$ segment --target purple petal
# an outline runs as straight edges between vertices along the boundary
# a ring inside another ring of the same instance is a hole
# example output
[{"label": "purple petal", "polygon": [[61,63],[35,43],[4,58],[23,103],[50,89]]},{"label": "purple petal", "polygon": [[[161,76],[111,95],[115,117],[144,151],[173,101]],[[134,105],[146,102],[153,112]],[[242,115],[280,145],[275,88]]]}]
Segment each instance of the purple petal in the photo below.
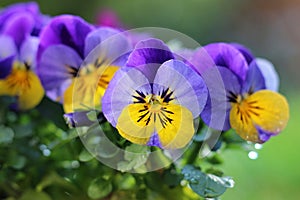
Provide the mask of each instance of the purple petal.
[{"label": "purple petal", "polygon": [[201,47],[194,51],[194,53],[188,61],[198,73],[202,74],[203,73],[207,70],[215,66],[216,65],[213,59],[208,53],[205,48]]},{"label": "purple petal", "polygon": [[23,43],[20,49],[20,54],[19,56],[21,61],[25,62],[32,67],[30,68],[33,69],[36,67],[36,58],[39,42],[39,38],[37,37],[28,37]]},{"label": "purple petal", "polygon": [[2,35],[1,37],[0,35],[0,75],[0,79],[3,79],[8,76],[11,72],[14,60],[16,59],[17,51],[17,49],[13,40],[11,37]]},{"label": "purple petal", "polygon": [[174,57],[170,50],[161,40],[155,39],[147,39],[149,40],[145,40],[138,43],[129,57],[126,65],[130,67],[134,67],[140,70],[149,80],[151,83],[154,79],[154,77],[160,65],[166,61],[167,61],[174,58]]},{"label": "purple petal", "polygon": [[174,51],[175,50],[172,50],[175,57],[175,59],[185,61],[185,62],[191,60],[195,54],[195,50],[191,49],[187,49],[183,48],[185,49],[178,49]]},{"label": "purple petal", "polygon": [[125,48],[121,45],[123,45],[126,47],[130,46],[128,41],[123,32],[120,32],[119,30],[111,28],[105,27],[107,28],[99,28],[89,33],[86,39],[85,46],[85,55],[86,55],[91,52],[94,48],[102,42],[111,37],[114,36],[112,41],[110,42],[118,42],[116,43],[111,43],[115,45],[112,46],[116,46],[119,47],[114,49],[118,52],[118,48]]},{"label": "purple petal", "polygon": [[34,28],[31,33],[32,36],[39,36],[40,34],[40,33],[45,26],[50,22],[51,18],[50,16],[40,14],[39,16],[35,17],[35,24]]},{"label": "purple petal", "polygon": [[5,26],[5,22],[9,20],[9,18],[16,14],[19,14],[23,12],[29,13],[33,16],[38,16],[40,13],[38,4],[35,2],[27,2],[25,3],[16,3],[6,7],[2,10],[0,12],[0,29],[1,31],[4,24]]},{"label": "purple petal", "polygon": [[193,113],[194,118],[198,117],[206,104],[208,92],[205,84],[203,80],[199,74],[190,67],[181,61],[175,60],[171,60],[162,64],[158,70],[154,80],[154,86],[153,90],[154,94],[161,94],[164,90],[168,89],[172,91],[177,103],[189,109]]},{"label": "purple petal", "polygon": [[206,84],[209,91],[209,97],[206,105],[204,109],[201,114],[202,119],[208,126],[217,130],[227,130],[230,128],[229,117],[229,112],[231,107],[230,100],[234,95],[239,95],[241,88],[241,84],[237,76],[233,72],[228,69],[224,67],[215,67],[208,70],[207,69],[203,75]]},{"label": "purple petal", "polygon": [[255,61],[264,78],[265,82],[266,88],[267,89],[275,91],[278,91],[279,85],[279,77],[272,63],[269,61],[265,59],[261,58],[256,58]]},{"label": "purple petal", "polygon": [[245,80],[248,67],[248,66],[247,62],[242,53],[234,47],[232,45],[224,43],[214,43],[208,45],[204,47],[205,49],[212,58],[217,66],[227,67],[228,68],[232,71],[239,77],[243,80]]},{"label": "purple petal", "polygon": [[263,143],[269,140],[271,137],[276,135],[276,134],[266,131],[265,131],[259,127],[257,126],[256,128],[258,132],[259,139],[261,142],[262,143]]},{"label": "purple petal", "polygon": [[230,45],[231,45],[237,49],[242,53],[246,60],[249,65],[254,59],[255,58],[250,50],[251,49],[249,49],[242,45],[237,43],[230,43]]},{"label": "purple petal", "polygon": [[93,31],[93,26],[92,26],[79,17],[70,15],[62,15],[53,18],[49,23],[43,30],[40,35],[40,41],[41,41],[38,54],[38,60],[47,47],[52,45],[59,44],[63,44],[73,49],[84,59],[84,51],[85,39],[89,32]]},{"label": "purple petal", "polygon": [[73,80],[69,79],[65,81],[62,81],[64,82],[60,85],[61,86],[50,90],[47,90],[46,92],[46,96],[53,100],[54,101],[61,103],[63,103],[63,100],[64,94],[66,90],[70,85],[73,82],[71,81]]},{"label": "purple petal", "polygon": [[4,58],[14,55],[16,55],[18,51],[13,39],[14,38],[8,37],[10,36],[1,35],[0,38],[0,58]]},{"label": "purple petal", "polygon": [[76,75],[76,71],[78,70],[82,63],[80,56],[74,50],[67,46],[61,45],[54,45],[46,49],[43,54],[37,67],[38,74],[45,89],[50,90],[60,87],[64,81],[71,79]]},{"label": "purple petal", "polygon": [[149,146],[156,146],[160,148],[162,148],[162,146],[160,142],[159,137],[157,133],[154,133],[150,138],[147,144]]},{"label": "purple petal", "polygon": [[64,117],[66,121],[69,126],[74,128],[76,127],[89,126],[96,122],[94,122],[89,119],[87,115],[87,114],[92,111],[83,111],[79,112],[69,113],[64,114]]},{"label": "purple petal", "polygon": [[247,74],[246,79],[243,85],[242,93],[244,94],[245,93],[251,94],[259,90],[265,89],[266,88],[265,84],[265,80],[262,74],[255,61],[253,61],[250,65]]},{"label": "purple petal", "polygon": [[30,14],[26,13],[20,13],[22,14],[15,15],[10,18],[9,21],[7,21],[2,29],[1,33],[7,35],[11,36],[14,40],[17,47],[20,48],[21,45],[26,38],[26,37],[30,36],[32,29],[33,31],[34,23],[34,19]]},{"label": "purple petal", "polygon": [[5,78],[11,73],[13,64],[15,58],[14,54],[13,56],[10,56],[3,59],[0,59],[0,79],[4,79]]},{"label": "purple petal", "polygon": [[128,40],[125,36],[123,32],[110,28],[99,28],[92,32],[87,36],[86,41],[85,52],[87,57],[85,61],[87,63],[95,62],[96,59],[100,59],[100,62],[104,64],[110,65],[112,64],[120,66],[120,64],[125,65],[125,58],[127,61],[128,54],[133,50]]},{"label": "purple petal", "polygon": [[150,84],[145,76],[138,70],[134,68],[124,67],[117,71],[107,88],[105,93],[102,99],[102,110],[104,115],[109,122],[114,126],[116,126],[119,116],[124,108],[129,104],[133,103],[133,96],[137,90],[145,94],[150,94],[151,90]]}]

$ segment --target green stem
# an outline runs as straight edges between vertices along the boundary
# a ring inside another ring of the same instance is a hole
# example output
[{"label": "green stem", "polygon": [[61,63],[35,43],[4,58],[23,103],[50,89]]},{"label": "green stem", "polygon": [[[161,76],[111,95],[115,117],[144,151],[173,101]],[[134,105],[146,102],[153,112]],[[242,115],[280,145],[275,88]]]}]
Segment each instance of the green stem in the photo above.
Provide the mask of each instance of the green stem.
[{"label": "green stem", "polygon": [[194,164],[196,160],[198,157],[199,152],[203,143],[201,142],[195,142],[195,140],[190,150],[188,150],[189,154],[188,152],[187,158],[185,164],[185,165],[190,164]]}]

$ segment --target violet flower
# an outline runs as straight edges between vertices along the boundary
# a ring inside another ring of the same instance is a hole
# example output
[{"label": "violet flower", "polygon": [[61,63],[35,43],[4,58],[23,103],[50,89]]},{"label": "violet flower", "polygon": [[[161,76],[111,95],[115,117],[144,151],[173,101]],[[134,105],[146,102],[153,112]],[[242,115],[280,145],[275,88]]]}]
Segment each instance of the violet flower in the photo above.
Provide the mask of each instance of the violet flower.
[{"label": "violet flower", "polygon": [[170,149],[182,148],[186,146],[192,138],[194,133],[193,119],[198,117],[205,105],[207,98],[207,89],[201,77],[190,67],[181,61],[174,59],[174,55],[170,52],[169,48],[161,41],[156,39],[149,39],[138,43],[134,50],[129,56],[127,63],[127,67],[121,68],[112,79],[106,91],[102,100],[102,109],[105,116],[110,123],[117,128],[121,136],[134,143],[153,146],[157,146],[161,148]]},{"label": "violet flower", "polygon": [[96,28],[86,22],[80,17],[68,15],[62,15],[52,19],[49,24],[45,27],[40,36],[41,40],[38,55],[38,73],[48,96],[53,100],[61,102],[66,113],[73,112],[79,110],[86,110],[87,108],[100,109],[101,99],[110,80],[114,74],[125,61],[120,58],[129,51],[130,46],[126,38],[117,30],[110,28]]},{"label": "violet flower", "polygon": [[[289,109],[287,101],[283,96],[276,92],[278,85],[277,75],[272,65],[266,61],[261,59],[255,59],[249,51],[244,46],[221,43],[214,43],[204,47],[205,51],[210,55],[214,62],[214,66],[207,66],[199,68],[202,74],[212,69],[217,69],[221,77],[224,88],[217,87],[210,91],[209,95],[209,99],[206,106],[201,115],[204,122],[212,128],[220,130],[227,130],[231,128],[235,129],[238,134],[244,139],[249,141],[261,143],[265,142],[272,136],[276,135],[283,130],[287,123],[289,116]],[[224,123],[220,122],[220,116],[225,113],[226,118]],[[218,102],[217,106],[223,109],[214,108],[210,102]],[[226,98],[220,98],[225,91]],[[197,59],[197,52],[193,59]],[[201,64],[201,59],[196,62]]]},{"label": "violet flower", "polygon": [[44,91],[39,79],[35,73],[36,60],[36,56],[39,40],[36,36],[42,27],[44,21],[43,18],[45,17],[40,14],[37,4],[33,3],[19,3],[21,4],[16,4],[3,9],[0,13],[0,70],[0,95],[7,95],[16,97],[16,103],[13,107],[18,110],[25,110],[33,108],[41,101],[44,94]]}]

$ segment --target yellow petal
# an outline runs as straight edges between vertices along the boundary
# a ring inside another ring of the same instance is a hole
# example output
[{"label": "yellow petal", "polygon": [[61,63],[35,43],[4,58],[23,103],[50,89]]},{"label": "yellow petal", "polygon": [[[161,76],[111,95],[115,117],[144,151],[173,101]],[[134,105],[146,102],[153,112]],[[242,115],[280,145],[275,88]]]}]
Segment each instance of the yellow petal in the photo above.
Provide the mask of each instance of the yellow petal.
[{"label": "yellow petal", "polygon": [[5,79],[0,81],[0,95],[4,95],[15,96],[18,98],[18,109],[23,110],[25,110],[33,108],[40,103],[44,95],[44,90],[39,79],[33,72],[29,70],[19,69],[13,69],[12,73]]},{"label": "yellow petal", "polygon": [[81,76],[75,77],[72,83],[66,90],[64,94],[63,106],[66,113],[73,112],[77,110],[97,109],[100,110],[101,106],[101,99],[104,94],[107,87],[111,79],[119,68],[115,66],[111,66],[101,69],[100,68],[96,71]]},{"label": "yellow petal", "polygon": [[144,104],[131,104],[124,108],[120,116],[119,116],[116,128],[117,128],[121,136],[130,141],[133,143],[146,145],[149,140],[149,139],[154,131],[154,122],[153,115],[143,106],[147,106]]},{"label": "yellow petal", "polygon": [[193,119],[192,113],[186,108],[182,106],[174,104],[171,104],[164,106],[161,112],[157,114],[155,122],[155,127],[159,137],[162,146],[166,149],[176,149],[185,147],[189,143],[192,138],[194,134],[194,130]]},{"label": "yellow petal", "polygon": [[99,73],[100,77],[98,84],[101,89],[100,88],[100,92],[101,96],[103,96],[108,85],[111,80],[116,72],[119,68],[120,67],[114,66],[109,66],[104,69],[104,72],[102,68],[104,68],[105,67],[100,67],[98,70],[98,75]]},{"label": "yellow petal", "polygon": [[158,111],[153,111],[150,104],[143,104],[137,103],[139,104],[131,104],[124,108],[121,114],[118,119],[117,128],[121,136],[130,141],[137,144],[147,144],[151,136],[157,131],[160,143],[163,149],[176,149],[185,147],[192,138],[194,133],[193,117],[191,112],[187,109],[179,105],[171,104],[162,106],[162,109]]},{"label": "yellow petal", "polygon": [[72,113],[73,111],[73,94],[74,82],[71,83],[71,84],[66,90],[64,94],[63,103],[64,112],[67,113]]},{"label": "yellow petal", "polygon": [[233,104],[232,109],[230,113],[230,121],[232,128],[236,130],[239,135],[246,140],[257,142],[261,142],[256,127],[258,127],[265,131],[272,133],[275,135],[282,131],[286,127],[289,117],[289,107],[285,97],[284,97],[278,93],[268,90],[261,90],[251,95],[245,99],[240,103]]}]

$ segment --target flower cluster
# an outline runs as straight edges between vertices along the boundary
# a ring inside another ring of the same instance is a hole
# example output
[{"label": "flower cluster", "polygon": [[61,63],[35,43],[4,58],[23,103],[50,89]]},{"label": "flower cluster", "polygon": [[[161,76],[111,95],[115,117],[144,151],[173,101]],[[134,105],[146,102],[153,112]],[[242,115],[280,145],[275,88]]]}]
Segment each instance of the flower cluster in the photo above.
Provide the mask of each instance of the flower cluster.
[{"label": "flower cluster", "polygon": [[121,29],[90,24],[78,16],[64,15],[50,17],[40,14],[38,6],[34,3],[24,3],[11,6],[1,11],[0,16],[0,95],[8,95],[16,98],[16,102],[12,105],[15,110],[27,110],[35,107],[40,103],[45,93],[47,97],[62,104],[65,112],[65,117],[75,125],[80,125],[82,117],[77,118],[73,116],[85,115],[90,110],[96,110],[104,115],[107,121],[116,128],[122,137],[133,143],[159,147],[165,149],[175,149],[185,147],[191,140],[195,132],[194,120],[200,117],[209,128],[224,131],[234,129],[243,139],[261,144],[281,132],[286,125],[289,117],[289,109],[288,104],[284,97],[278,93],[278,77],[271,63],[263,59],[255,58],[249,50],[240,44],[218,43],[209,44],[201,48],[189,51],[189,56],[184,56],[180,53],[172,52],[166,43],[160,40],[149,36],[137,37]]},{"label": "flower cluster", "polygon": [[[79,195],[78,199],[100,199],[104,197],[115,199],[146,199],[145,194],[151,199],[162,197],[180,199],[198,199],[193,192],[205,198],[214,198],[223,194],[227,188],[233,187],[234,181],[215,168],[215,164],[220,162],[217,154],[235,143],[248,147],[253,143],[264,143],[281,132],[287,124],[289,117],[289,106],[284,96],[278,93],[279,85],[279,78],[272,63],[265,59],[255,57],[251,51],[241,44],[219,42],[192,49],[183,48],[178,38],[161,39],[148,28],[140,32],[136,30],[126,30],[111,11],[99,15],[98,24],[92,24],[78,16],[70,15],[46,16],[39,11],[39,6],[34,2],[15,4],[0,10],[0,108],[1,112],[0,121],[0,144],[1,164],[3,180],[10,179],[12,183],[3,189],[6,182],[0,183],[0,197],[18,199],[28,183],[29,192],[25,192],[21,197],[30,197],[48,193],[56,199]],[[34,178],[43,180],[34,180],[25,176],[28,171]],[[61,186],[70,189],[70,193],[64,189],[56,189]],[[54,148],[62,145],[70,146],[70,148]],[[125,174],[123,172],[137,172],[142,174]],[[52,184],[48,191],[42,190]],[[102,162],[93,161],[93,156]],[[209,156],[198,157],[209,152]],[[30,162],[35,164],[26,169]],[[75,129],[68,129],[65,120],[70,127]],[[148,195],[149,191],[153,192],[153,196]],[[82,194],[82,189],[88,191]],[[48,114],[53,116],[46,119]],[[208,145],[211,151],[206,150]],[[62,196],[56,195],[61,192]]]}]

